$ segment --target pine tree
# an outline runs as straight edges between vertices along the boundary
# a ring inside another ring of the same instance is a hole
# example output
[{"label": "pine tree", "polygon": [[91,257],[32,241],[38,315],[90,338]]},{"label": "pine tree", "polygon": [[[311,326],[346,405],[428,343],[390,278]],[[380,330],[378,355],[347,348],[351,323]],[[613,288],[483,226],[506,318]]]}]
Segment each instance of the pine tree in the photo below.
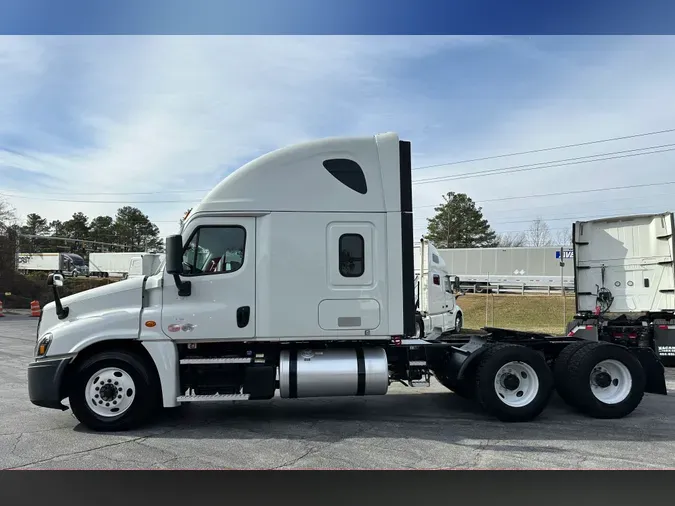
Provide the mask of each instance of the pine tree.
[{"label": "pine tree", "polygon": [[437,247],[442,248],[498,247],[498,237],[482,214],[482,209],[476,205],[466,194],[450,192],[443,196],[444,203],[435,208],[436,215],[428,220],[428,233],[426,237]]}]

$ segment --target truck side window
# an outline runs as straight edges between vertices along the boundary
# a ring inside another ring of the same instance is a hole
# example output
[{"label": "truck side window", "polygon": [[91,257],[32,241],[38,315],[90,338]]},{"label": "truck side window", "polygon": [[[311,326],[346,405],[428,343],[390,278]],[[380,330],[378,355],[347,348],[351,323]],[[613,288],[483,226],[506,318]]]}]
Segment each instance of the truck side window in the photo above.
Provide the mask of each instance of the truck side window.
[{"label": "truck side window", "polygon": [[208,226],[198,228],[193,235],[184,252],[183,259],[185,275],[199,275],[235,272],[241,268],[244,260],[246,233],[245,228],[238,226]]},{"label": "truck side window", "polygon": [[440,276],[436,274],[434,274],[433,277],[433,284],[436,285],[440,286]]},{"label": "truck side window", "polygon": [[339,271],[342,276],[350,278],[360,277],[364,274],[365,266],[364,258],[365,254],[364,238],[359,234],[342,234],[339,239]]}]

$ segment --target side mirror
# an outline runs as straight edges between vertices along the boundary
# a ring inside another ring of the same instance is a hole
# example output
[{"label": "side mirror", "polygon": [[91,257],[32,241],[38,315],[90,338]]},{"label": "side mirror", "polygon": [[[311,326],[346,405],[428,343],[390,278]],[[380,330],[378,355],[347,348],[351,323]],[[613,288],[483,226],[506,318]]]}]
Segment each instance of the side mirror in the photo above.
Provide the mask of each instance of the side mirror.
[{"label": "side mirror", "polygon": [[183,266],[182,262],[183,258],[183,248],[182,237],[179,235],[172,235],[166,238],[166,267],[167,273],[174,275],[182,274],[183,270]]},{"label": "side mirror", "polygon": [[183,248],[182,237],[179,235],[173,235],[166,238],[166,269],[167,273],[173,276],[180,297],[185,297],[191,295],[191,281],[183,281],[180,276],[183,272]]},{"label": "side mirror", "polygon": [[61,301],[57,288],[62,287],[64,283],[64,279],[62,275],[54,273],[49,273],[47,280],[47,285],[52,286],[55,306],[56,310],[57,317],[60,319],[64,319],[68,316],[69,312],[69,308],[67,307],[64,308]]},{"label": "side mirror", "polygon": [[52,273],[48,275],[47,281],[47,285],[49,286],[58,287],[62,287],[64,284],[64,279],[62,275],[60,274]]}]

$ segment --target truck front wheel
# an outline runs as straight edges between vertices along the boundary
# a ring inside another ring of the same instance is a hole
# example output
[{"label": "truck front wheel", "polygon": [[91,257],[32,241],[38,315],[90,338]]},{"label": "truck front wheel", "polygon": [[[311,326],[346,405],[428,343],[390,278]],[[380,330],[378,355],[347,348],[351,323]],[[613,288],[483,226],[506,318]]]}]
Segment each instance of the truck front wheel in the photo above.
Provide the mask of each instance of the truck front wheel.
[{"label": "truck front wheel", "polygon": [[157,391],[151,374],[143,359],[128,351],[105,351],[89,357],[75,368],[69,398],[72,411],[77,419],[85,426],[96,431],[120,431],[132,429],[140,426],[147,421],[159,405]]},{"label": "truck front wheel", "polygon": [[500,420],[506,422],[521,422],[533,420],[545,409],[553,390],[553,375],[544,357],[532,349],[523,346],[508,344],[495,344],[484,352],[476,371],[476,396],[483,409]]}]

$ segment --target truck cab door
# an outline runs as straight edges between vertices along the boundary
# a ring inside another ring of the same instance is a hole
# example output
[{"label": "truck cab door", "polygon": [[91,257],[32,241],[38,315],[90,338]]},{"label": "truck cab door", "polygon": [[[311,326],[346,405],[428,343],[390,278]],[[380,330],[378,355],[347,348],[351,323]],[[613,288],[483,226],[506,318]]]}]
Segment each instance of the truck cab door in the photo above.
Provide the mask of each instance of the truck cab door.
[{"label": "truck cab door", "polygon": [[444,328],[447,332],[455,328],[455,309],[456,301],[454,293],[453,286],[450,276],[445,275],[444,278],[444,305],[445,309],[444,318]]},{"label": "truck cab door", "polygon": [[187,238],[183,247],[183,271],[180,277],[183,281],[190,281],[190,295],[180,297],[173,277],[165,272],[163,286],[162,329],[171,339],[188,340],[250,339],[255,337],[255,239],[255,218],[244,217],[230,218],[200,219],[188,225],[182,236]]}]

